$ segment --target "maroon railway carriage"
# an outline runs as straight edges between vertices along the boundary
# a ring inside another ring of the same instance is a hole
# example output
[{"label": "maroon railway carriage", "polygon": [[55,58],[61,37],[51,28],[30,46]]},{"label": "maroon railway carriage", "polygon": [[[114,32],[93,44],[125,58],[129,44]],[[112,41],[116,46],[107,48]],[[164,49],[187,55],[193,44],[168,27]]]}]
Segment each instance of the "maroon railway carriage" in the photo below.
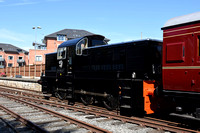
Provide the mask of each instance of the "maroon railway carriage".
[{"label": "maroon railway carriage", "polygon": [[184,113],[184,112],[200,118],[199,112],[200,114],[200,12],[191,14],[187,15],[170,19],[166,23],[162,29],[163,31],[163,51],[162,72],[163,90],[163,94],[171,99],[176,105],[174,109],[179,112]]}]

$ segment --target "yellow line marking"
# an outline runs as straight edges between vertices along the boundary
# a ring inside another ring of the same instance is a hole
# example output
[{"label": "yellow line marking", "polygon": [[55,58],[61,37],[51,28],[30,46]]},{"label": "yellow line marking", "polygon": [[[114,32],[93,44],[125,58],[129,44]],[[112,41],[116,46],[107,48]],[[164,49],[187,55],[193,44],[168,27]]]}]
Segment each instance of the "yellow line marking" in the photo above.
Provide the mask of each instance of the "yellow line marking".
[{"label": "yellow line marking", "polygon": [[200,33],[200,31],[196,32],[193,32],[182,34],[175,35],[163,37],[164,38],[170,38],[174,37],[187,35],[192,34]]},{"label": "yellow line marking", "polygon": [[192,27],[186,28],[176,30],[168,31],[164,31],[164,33],[169,33],[179,31],[186,30],[190,29],[199,28],[200,26],[196,26]]},{"label": "yellow line marking", "polygon": [[166,67],[162,67],[162,69],[200,69],[200,66],[168,66]]}]

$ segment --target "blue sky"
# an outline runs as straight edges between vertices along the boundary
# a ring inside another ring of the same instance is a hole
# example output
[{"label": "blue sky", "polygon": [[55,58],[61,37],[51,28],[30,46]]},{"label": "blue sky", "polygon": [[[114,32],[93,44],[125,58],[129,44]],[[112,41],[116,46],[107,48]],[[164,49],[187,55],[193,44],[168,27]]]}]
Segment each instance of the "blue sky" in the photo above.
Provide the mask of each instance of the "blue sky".
[{"label": "blue sky", "polygon": [[111,40],[110,43],[114,43],[141,39],[141,31],[143,39],[148,38],[158,39],[162,40],[162,33],[161,28],[167,20],[174,17],[188,14],[200,11],[200,0],[128,0],[0,0],[0,43],[9,43],[27,50],[33,48],[32,44],[35,40],[35,30],[32,29],[33,26],[41,26],[42,29],[37,30],[37,42],[41,42],[44,36],[60,30],[68,28],[71,29],[83,29],[94,33],[103,35]]}]

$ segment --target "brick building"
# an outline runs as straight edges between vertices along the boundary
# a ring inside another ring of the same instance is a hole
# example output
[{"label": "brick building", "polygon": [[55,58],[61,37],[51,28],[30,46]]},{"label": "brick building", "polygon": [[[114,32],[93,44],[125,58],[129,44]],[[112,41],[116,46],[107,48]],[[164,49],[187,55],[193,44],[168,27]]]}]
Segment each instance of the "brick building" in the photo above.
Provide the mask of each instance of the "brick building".
[{"label": "brick building", "polygon": [[10,44],[8,44],[0,43],[0,68],[10,67],[14,67],[27,65],[29,64],[28,59],[28,51],[26,51],[22,49],[17,47]]},{"label": "brick building", "polygon": [[[30,56],[29,63],[30,65],[37,64],[44,64],[45,62],[45,54],[53,52],[56,52],[57,50],[58,45],[59,45],[65,41],[76,38],[82,37],[88,35],[95,35],[92,33],[84,30],[70,29],[64,29],[59,31],[48,35],[44,37],[43,42],[45,44],[33,43],[34,49],[30,49],[29,52],[29,58]],[[105,41],[109,41],[108,39]]]}]

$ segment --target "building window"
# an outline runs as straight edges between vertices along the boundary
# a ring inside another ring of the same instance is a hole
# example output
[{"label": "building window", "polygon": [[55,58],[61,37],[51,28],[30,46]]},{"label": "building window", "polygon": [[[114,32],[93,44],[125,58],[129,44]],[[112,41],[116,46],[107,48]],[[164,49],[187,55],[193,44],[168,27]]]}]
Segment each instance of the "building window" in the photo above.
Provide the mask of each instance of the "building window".
[{"label": "building window", "polygon": [[8,60],[13,60],[13,56],[8,56]]},{"label": "building window", "polygon": [[21,53],[23,52],[22,49],[17,49],[18,52]]},{"label": "building window", "polygon": [[46,50],[46,46],[41,45],[37,45],[36,44],[35,49],[40,50]]},{"label": "building window", "polygon": [[64,35],[58,34],[57,37],[57,41],[66,41],[66,35]]},{"label": "building window", "polygon": [[24,58],[22,57],[18,57],[19,60]]},{"label": "building window", "polygon": [[19,63],[18,65],[19,67],[24,66],[23,63]]},{"label": "building window", "polygon": [[35,61],[42,61],[42,56],[40,55],[36,55],[35,57]]},{"label": "building window", "polygon": [[14,65],[12,63],[8,63],[8,67],[12,67]]}]

